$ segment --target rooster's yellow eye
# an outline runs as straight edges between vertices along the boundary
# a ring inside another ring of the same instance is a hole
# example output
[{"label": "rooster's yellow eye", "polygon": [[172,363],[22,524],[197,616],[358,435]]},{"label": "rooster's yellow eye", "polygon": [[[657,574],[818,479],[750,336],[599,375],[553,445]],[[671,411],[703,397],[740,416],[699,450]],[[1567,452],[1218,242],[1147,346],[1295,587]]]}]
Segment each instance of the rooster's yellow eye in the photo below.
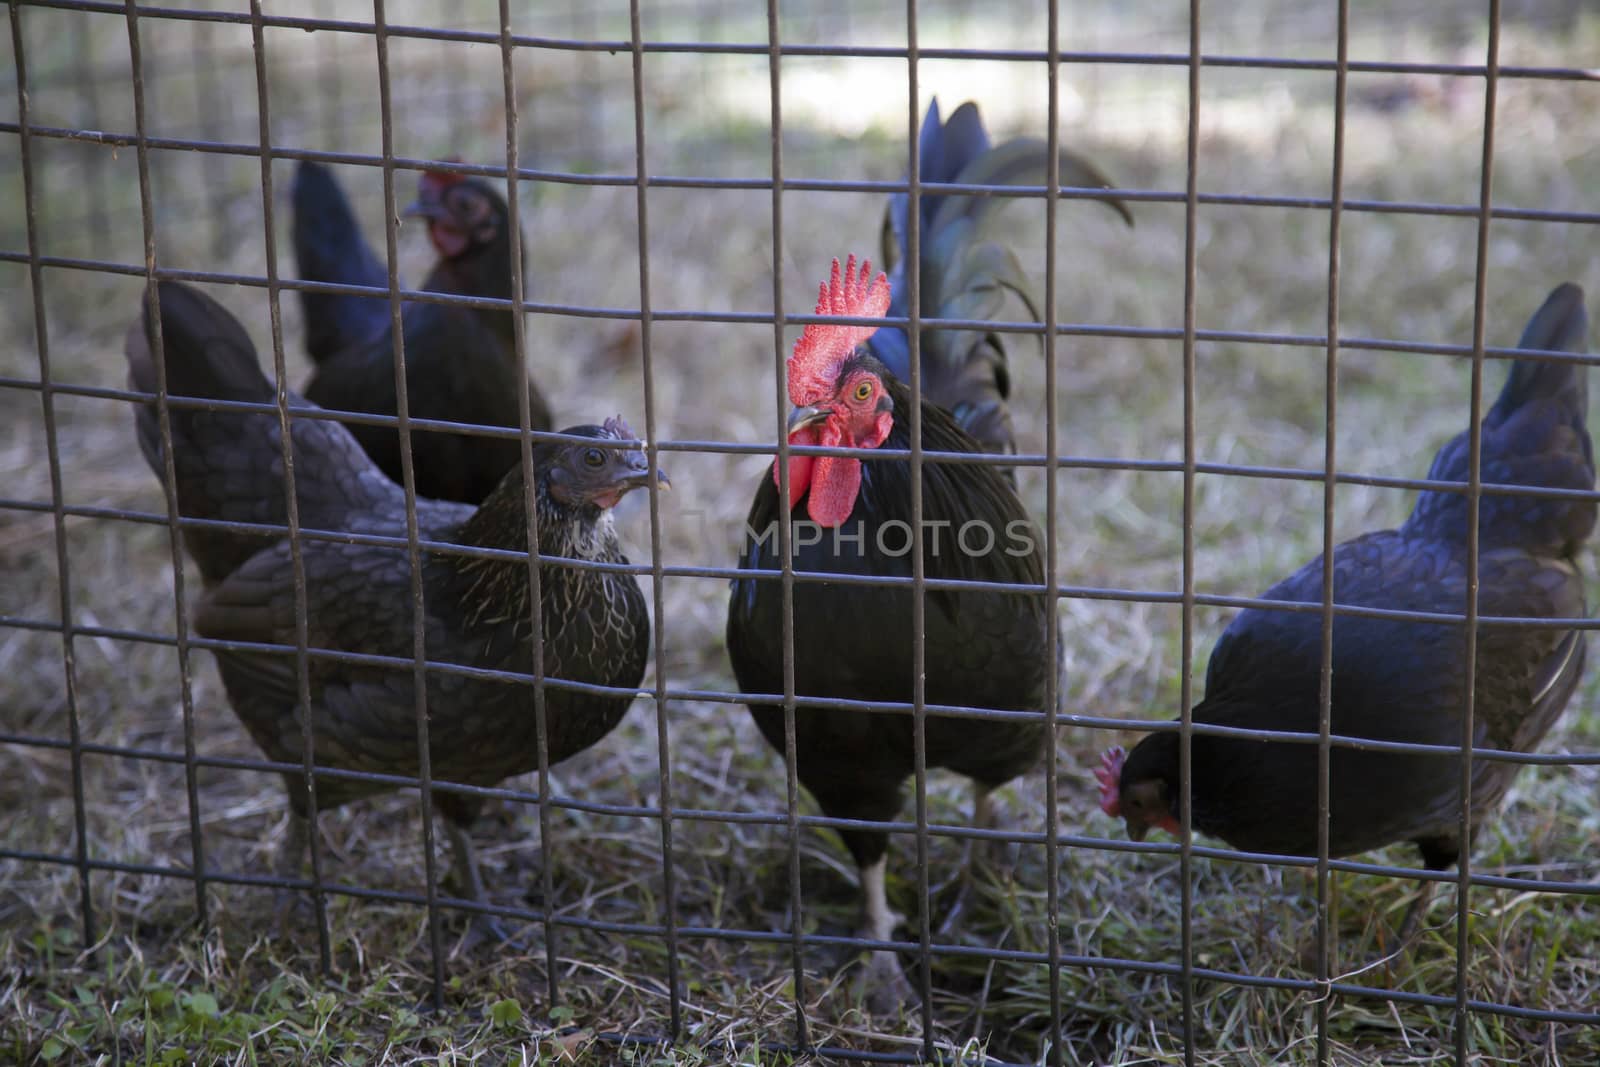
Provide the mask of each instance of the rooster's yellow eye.
[{"label": "rooster's yellow eye", "polygon": [[869,382],[863,381],[856,388],[854,392],[854,398],[859,402],[864,402],[872,395],[872,388]]}]

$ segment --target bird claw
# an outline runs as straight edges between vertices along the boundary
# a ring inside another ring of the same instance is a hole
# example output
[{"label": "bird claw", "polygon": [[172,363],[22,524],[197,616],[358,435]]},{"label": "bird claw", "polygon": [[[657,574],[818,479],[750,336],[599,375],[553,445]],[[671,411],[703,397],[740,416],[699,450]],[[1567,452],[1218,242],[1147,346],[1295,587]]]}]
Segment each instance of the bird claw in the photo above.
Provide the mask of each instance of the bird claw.
[{"label": "bird claw", "polygon": [[473,913],[458,943],[458,952],[470,953],[487,944],[505,948],[517,953],[526,953],[529,949],[527,943],[518,935],[513,933],[499,917],[484,913]]},{"label": "bird claw", "polygon": [[920,1003],[920,999],[907,977],[896,953],[890,949],[869,951],[856,985],[857,995],[874,1016],[899,1016],[907,1009]]},{"label": "bird claw", "polygon": [[279,888],[274,892],[273,915],[273,923],[276,935],[279,939],[288,939],[310,910],[309,900],[301,891],[288,888]]},{"label": "bird claw", "polygon": [[975,879],[969,865],[957,880],[955,899],[951,903],[934,934],[937,938],[942,939],[949,935],[956,925],[957,921],[967,909],[973,895]]}]

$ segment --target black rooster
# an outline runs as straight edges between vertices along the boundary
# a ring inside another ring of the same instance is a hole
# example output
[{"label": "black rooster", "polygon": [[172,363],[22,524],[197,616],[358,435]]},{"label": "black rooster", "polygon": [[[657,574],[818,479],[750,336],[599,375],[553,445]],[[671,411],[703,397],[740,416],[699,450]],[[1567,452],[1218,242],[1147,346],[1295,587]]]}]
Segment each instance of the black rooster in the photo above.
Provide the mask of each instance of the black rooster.
[{"label": "black rooster", "polygon": [[[790,515],[796,571],[910,579],[911,472],[908,460],[797,456],[790,459],[788,507],[779,497],[776,467],[762,480],[751,508],[740,566],[746,570],[779,570],[777,525]],[[963,590],[926,593],[926,700],[932,704],[1043,712],[1050,666],[1046,651],[1055,611],[1041,594]],[[903,379],[910,358],[903,333],[869,327],[811,325],[788,362],[789,440],[794,445],[908,449],[913,399]],[[797,696],[908,703],[913,699],[912,591],[904,586],[880,587],[797,581],[793,594],[795,685]],[[931,579],[961,579],[1043,586],[1043,545],[1007,475],[991,465],[928,462],[922,468],[925,575]],[[830,817],[891,821],[901,809],[903,784],[915,767],[911,715],[800,707],[795,752],[798,777]],[[929,452],[1011,451],[1002,336],[928,332],[923,338],[924,382],[937,383],[938,402],[921,403],[922,448]],[[927,317],[994,313],[1005,288],[1022,288],[1020,271],[1008,249],[980,241],[973,197],[937,202],[923,232],[922,311]],[[926,765],[961,772],[976,784],[975,823],[988,822],[987,793],[1033,766],[1047,740],[1042,722],[930,716],[926,719]],[[783,749],[783,710],[768,695],[783,693],[782,604],[777,581],[743,577],[733,583],[726,638],[741,691],[769,697],[749,706],[765,738]],[[975,108],[968,104],[943,128],[933,107],[922,138],[925,180],[1016,180],[1023,166],[995,166]],[[888,940],[896,922],[885,894],[886,832],[848,828],[840,832],[860,871],[863,935]],[[890,282],[851,257],[841,278],[838,261],[817,305],[817,314],[881,317],[891,308]],[[891,1009],[911,994],[893,952],[873,952],[868,971],[875,1007]],[[1064,157],[1063,173],[1083,173],[1088,165]],[[941,129],[961,133],[947,142]]]},{"label": "black rooster", "polygon": [[[1466,670],[1464,626],[1341,615],[1334,618],[1331,725],[1334,735],[1450,746],[1461,744]],[[1316,746],[1196,735],[1191,742],[1193,826],[1242,850],[1306,856],[1317,854]],[[1401,841],[1414,842],[1429,870],[1454,865],[1466,844],[1459,839],[1460,757],[1385,753],[1335,746],[1330,753],[1329,854],[1342,857]],[[1479,612],[1487,617],[1570,618],[1586,615],[1583,583],[1574,558],[1594,527],[1597,506],[1591,500],[1487,494],[1480,498]],[[1312,733],[1318,732],[1321,615],[1250,609],[1231,622],[1211,656],[1204,699],[1192,710],[1195,723]],[[1484,483],[1576,490],[1593,489],[1595,472],[1586,415],[1586,369],[1577,363],[1528,360],[1515,362],[1502,391],[1482,423],[1481,468]],[[1335,549],[1334,597],[1338,604],[1454,614],[1466,612],[1468,500],[1460,493],[1425,491],[1404,526],[1348,540]],[[1579,683],[1586,657],[1582,631],[1483,625],[1476,646],[1474,745],[1515,752],[1530,752],[1547,733]],[[1125,758],[1114,748],[1100,770],[1103,810],[1122,819],[1135,840],[1153,826],[1176,832],[1179,806],[1178,735],[1164,731],[1144,738]],[[1559,286],[1534,316],[1519,343],[1523,349],[1582,351],[1587,325],[1579,287]],[[1521,765],[1479,757],[1472,762],[1471,812],[1474,829],[1494,811]],[[1323,562],[1320,557],[1263,594],[1275,600],[1320,604]],[[1469,473],[1468,434],[1464,431],[1440,450],[1428,478],[1465,482]]]},{"label": "black rooster", "polygon": [[[650,480],[642,452],[614,446],[635,436],[621,418],[562,431],[593,443],[539,442],[534,449],[541,577],[541,610],[545,676],[632,690],[643,677],[650,637],[644,597],[632,575],[563,566],[551,557],[624,564],[609,510],[622,495]],[[206,411],[172,406],[171,427],[180,512],[184,517],[281,525],[287,521],[278,420],[274,414]],[[421,561],[428,660],[529,674],[532,664],[528,571],[524,561],[427,553]],[[308,647],[392,657],[413,658],[411,571],[406,549],[303,540]],[[413,671],[409,665],[386,667],[311,657],[308,662],[315,760],[319,766],[406,775],[419,773]],[[198,634],[228,641],[295,645],[295,596],[290,545],[279,536],[190,527],[184,539],[205,583],[193,616]],[[537,767],[532,691],[528,686],[429,671],[427,685],[432,777],[438,780],[487,786]],[[405,497],[337,422],[293,418],[295,482],[301,528],[405,537]],[[173,396],[272,403],[275,394],[240,323],[208,297],[178,283],[162,283],[159,294],[168,388]],[[294,655],[225,651],[217,656],[234,711],[269,759],[299,764],[304,751]],[[476,547],[527,552],[523,478],[519,467],[479,506],[419,499],[416,515],[421,538]],[[632,697],[547,689],[548,759],[557,762],[594,744],[621,720]],[[481,806],[477,798],[442,790],[432,795],[450,830],[458,892],[477,900],[482,889],[467,830]],[[291,771],[284,775],[292,818],[277,869],[293,876],[302,861],[309,831],[303,776]],[[154,393],[157,383],[148,313],[130,329],[126,345],[132,388]],[[316,801],[322,810],[392,787],[319,776]],[[135,414],[140,445],[159,478],[163,469],[156,408],[148,403]],[[293,396],[290,403],[299,410],[315,407]]]},{"label": "black rooster", "polygon": [[[512,428],[520,426],[512,312],[409,301],[402,309],[408,412],[413,417]],[[302,292],[308,352],[317,365],[305,389],[306,398],[328,409],[393,416],[398,409],[394,378],[394,347],[387,298]],[[506,200],[487,181],[429,170],[420,177],[418,198],[405,213],[427,219],[430,238],[440,258],[420,288],[432,292],[512,300],[511,230]],[[367,244],[342,191],[327,168],[306,160],[297,170],[293,191],[295,249],[300,275],[307,280],[387,288],[387,271]],[[413,468],[418,496],[481,503],[519,461],[521,447],[515,439],[419,430],[412,433]],[[394,427],[350,425],[351,433],[390,479],[401,481],[399,434]],[[548,402],[529,381],[530,428],[537,431],[552,429]]]}]

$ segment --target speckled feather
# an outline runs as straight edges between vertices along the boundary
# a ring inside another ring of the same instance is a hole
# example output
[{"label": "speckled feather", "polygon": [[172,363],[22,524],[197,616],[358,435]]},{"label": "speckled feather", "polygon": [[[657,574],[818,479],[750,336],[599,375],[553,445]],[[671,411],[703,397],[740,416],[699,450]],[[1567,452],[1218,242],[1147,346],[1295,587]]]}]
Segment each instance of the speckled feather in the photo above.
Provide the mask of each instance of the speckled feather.
[{"label": "speckled feather", "polygon": [[[555,501],[543,480],[560,444],[536,448],[545,672],[547,677],[633,689],[642,679],[650,640],[645,601],[634,577],[562,566],[550,556],[624,563],[608,511]],[[429,554],[423,558],[426,652],[430,661],[528,673],[532,667],[527,563]],[[309,645],[410,660],[413,655],[410,570],[404,549],[303,540]],[[207,413],[172,409],[181,512],[187,517],[280,523],[285,522],[278,425],[273,415]],[[414,673],[409,661],[392,667],[356,665],[312,657],[307,660],[318,765],[403,774],[417,771]],[[485,786],[536,767],[532,687],[429,670],[427,684],[433,776]],[[295,644],[292,564],[286,541],[188,530],[185,539],[207,582],[193,616],[198,633],[226,641]],[[404,493],[373,466],[342,426],[324,421],[294,421],[296,485],[302,526],[405,537]],[[160,295],[173,393],[270,402],[273,394],[241,329],[218,305],[185,286],[165,282]],[[229,652],[218,656],[233,707],[268,758],[298,763],[303,756],[294,655]],[[522,478],[513,472],[480,508],[440,501],[417,501],[421,538],[511,550],[526,550]],[[619,722],[632,698],[546,689],[549,755],[553,763],[590,746]],[[153,388],[153,363],[139,327],[129,337],[130,374],[135,388]],[[318,806],[326,808],[383,788],[324,778],[318,782]],[[141,444],[158,472],[161,456],[154,409],[146,406],[136,413]],[[476,805],[439,793],[441,808],[461,822],[470,821]],[[302,779],[285,775],[292,805],[304,805]],[[613,428],[581,427],[566,432],[621,440]]]}]

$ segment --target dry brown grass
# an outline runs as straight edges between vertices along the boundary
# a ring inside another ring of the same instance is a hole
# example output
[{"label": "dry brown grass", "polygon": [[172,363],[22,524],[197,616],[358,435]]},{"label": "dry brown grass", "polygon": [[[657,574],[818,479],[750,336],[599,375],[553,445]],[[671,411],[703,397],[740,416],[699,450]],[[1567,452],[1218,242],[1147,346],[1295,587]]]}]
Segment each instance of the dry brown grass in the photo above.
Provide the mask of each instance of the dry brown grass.
[{"label": "dry brown grass", "polygon": [[[79,954],[77,872],[54,862],[0,860],[1,1056],[189,1056],[224,1061],[623,1057],[596,1036],[664,1031],[666,955],[660,938],[560,930],[561,1008],[547,1004],[541,928],[525,930],[533,949],[453,952],[444,1016],[418,1014],[430,984],[421,910],[330,897],[336,975],[318,975],[314,937],[273,938],[269,891],[213,886],[214,931],[195,933],[193,890],[181,879],[99,872],[91,888],[105,938],[95,958]],[[506,805],[478,831],[495,901],[538,907],[539,863],[554,865],[554,914],[645,925],[665,920],[659,823],[561,809],[541,850],[535,808]],[[1475,228],[1471,220],[1351,212],[1344,217],[1344,334],[1463,344],[1470,339]],[[1474,204],[1482,107],[1477,81],[1352,76],[1347,196]],[[1200,327],[1320,334],[1325,316],[1328,219],[1320,211],[1208,207],[1200,212]],[[1201,189],[1326,196],[1331,146],[1331,75],[1212,70],[1205,75]],[[1323,352],[1318,348],[1201,344],[1197,444],[1203,461],[1321,466]],[[652,190],[648,238],[653,308],[771,312],[773,232],[767,192]],[[1062,450],[1087,457],[1181,459],[1181,350],[1175,342],[1072,338],[1061,345],[1056,404]],[[1474,890],[1471,995],[1524,1006],[1590,1012],[1600,1000],[1600,898]],[[1170,591],[1180,587],[1181,485],[1177,475],[1068,469],[1059,474],[1058,577],[1062,584]],[[649,169],[656,174],[768,177],[764,57],[650,56]],[[786,174],[891,180],[901,172],[906,102],[901,62],[786,59]],[[1061,209],[1062,321],[1174,328],[1182,323],[1182,206],[1143,204],[1132,233],[1091,205]],[[651,325],[658,438],[770,442],[775,357],[770,326]],[[1467,420],[1466,366],[1443,357],[1342,351],[1339,467],[1409,477]],[[788,946],[685,937],[679,940],[685,1033],[651,1061],[757,1060],[793,1036]],[[535,300],[637,308],[639,247],[633,189],[529,182],[523,187]],[[1066,598],[1067,711],[1155,720],[1177,713],[1180,613],[1172,606]],[[550,169],[629,174],[634,143],[627,55],[518,54],[525,162]],[[1497,203],[1593,212],[1600,171],[1600,84],[1514,81],[1501,85]],[[1068,135],[1132,189],[1183,188],[1183,67],[1066,67]],[[1197,586],[1251,595],[1319,548],[1320,485],[1205,476],[1196,488]],[[1180,919],[1175,859],[1070,847],[1061,857],[1061,942],[1067,953],[1175,963]],[[1236,973],[1304,977],[1316,898],[1302,872],[1196,860],[1195,962]],[[246,157],[152,154],[161,264],[260,275],[264,267],[258,162]],[[674,823],[678,924],[782,932],[791,925],[785,833],[774,827],[682,818]],[[371,39],[269,30],[274,138],[283,145],[378,151]],[[503,129],[496,50],[396,40],[396,152],[498,161]],[[1476,870],[1566,880],[1600,880],[1600,771],[1593,765],[1525,771],[1475,857]],[[192,25],[146,22],[153,133],[253,143],[257,119],[247,30],[213,26],[198,66]],[[43,253],[142,263],[135,153],[36,140]],[[81,626],[172,634],[172,558],[161,526],[74,518],[65,529],[73,619]],[[35,123],[132,129],[121,17],[26,11]],[[182,752],[176,654],[146,642],[80,637],[74,645],[76,715],[88,741]],[[186,867],[192,851],[182,765],[91,755],[82,764],[89,855],[123,863]],[[1124,971],[1062,968],[1067,1062],[1178,1063],[1183,1052],[1178,983]],[[1050,1009],[1044,966],[936,958],[934,1015],[942,1047],[1026,1062],[1045,1056]],[[667,708],[677,805],[733,812],[782,810],[782,768],[738,706],[681,702]],[[532,367],[566,423],[645,410],[637,325],[543,313],[528,318]],[[1426,938],[1408,956],[1368,970],[1414,890],[1403,882],[1344,874],[1336,880],[1341,962],[1357,984],[1450,995],[1455,971],[1453,912],[1440,892]],[[59,382],[119,386],[121,336],[140,301],[141,279],[55,268],[44,273],[50,363]],[[122,403],[57,395],[57,444],[67,502],[163,513]],[[1195,1006],[1200,1063],[1298,1063],[1311,1057],[1315,1006],[1310,995],[1198,982]],[[1569,277],[1599,292],[1590,226],[1496,221],[1489,274],[1489,341],[1508,344],[1546,290]],[[662,511],[665,563],[724,565],[764,459],[671,454],[675,492]],[[333,880],[420,892],[423,879],[415,796],[401,795],[323,816]],[[0,848],[73,854],[73,768],[63,750],[0,744]],[[830,256],[875,251],[881,197],[793,192],[784,196],[784,307],[804,311]],[[206,862],[216,870],[262,872],[283,828],[281,788],[271,775],[199,771]],[[1448,1011],[1341,997],[1330,1008],[1337,1063],[1431,1063],[1450,1058]],[[0,731],[64,739],[69,699],[57,635],[0,625]],[[660,783],[653,705],[644,700],[607,742],[555,769],[559,796],[653,806]],[[722,637],[724,582],[669,579],[662,669],[672,687],[732,688]],[[59,614],[55,529],[49,514],[0,506],[0,617],[54,621]],[[949,940],[1042,952],[1046,877],[1041,849],[1015,852]],[[811,946],[805,1002],[817,1042],[893,1053],[917,1050],[915,1023],[866,1017],[850,992],[847,953]],[[1027,64],[927,62],[920,79],[948,105],[976,95],[1000,134],[1041,130],[1043,70]],[[1356,6],[1355,55],[1478,61],[1481,19]],[[1267,0],[1208,25],[1207,51],[1331,55],[1331,22]],[[1478,1015],[1470,1021],[1481,1062],[1593,1063],[1596,1030]],[[9,502],[52,498],[38,391],[0,387],[0,448]],[[1505,31],[1505,62],[1577,65],[1597,53],[1600,20],[1561,21],[1560,5],[1518,5]],[[1069,47],[1184,50],[1184,18],[1141,5],[1068,14]],[[801,837],[806,931],[842,935],[853,926],[853,873],[831,834]],[[1108,732],[1065,727],[1058,737],[1063,833],[1121,837],[1095,807],[1087,768]],[[27,268],[0,263],[0,376],[39,376]],[[930,6],[922,43],[1038,47],[1037,11],[1008,20]],[[252,756],[207,655],[196,656],[193,694],[201,753]],[[843,9],[789,24],[788,40],[904,41],[894,7],[845,19]],[[763,40],[763,19],[660,9],[656,37]],[[1339,537],[1398,521],[1408,494],[1353,486],[1338,493]],[[1043,447],[1042,360],[1023,342],[1013,356],[1024,449]],[[1589,681],[1544,748],[1600,752],[1600,686]],[[1034,773],[1002,792],[1003,826],[1041,831],[1044,782]],[[617,10],[597,7],[588,23],[534,14],[519,31],[625,36]],[[1041,205],[1019,202],[1006,212],[1024,261],[1042,275]],[[268,352],[265,290],[215,290]],[[948,905],[961,842],[932,840],[935,925]],[[381,233],[378,171],[343,168],[373,234]],[[893,853],[890,895],[914,915],[917,886],[907,839]],[[936,775],[929,794],[933,822],[963,822],[963,790]],[[1198,611],[1196,677],[1228,613]],[[296,299],[284,298],[290,377],[303,378]],[[638,507],[622,518],[636,558],[648,558],[648,515]],[[390,12],[393,22],[440,21],[442,8],[418,2]],[[0,215],[4,249],[26,249],[19,212]],[[403,269],[419,277],[422,242],[402,231]],[[20,170],[6,165],[0,199],[22,203]],[[471,4],[455,18],[492,27],[492,7]],[[1037,515],[1044,495],[1037,473],[1024,486]],[[280,271],[293,273],[279,211]]]}]

